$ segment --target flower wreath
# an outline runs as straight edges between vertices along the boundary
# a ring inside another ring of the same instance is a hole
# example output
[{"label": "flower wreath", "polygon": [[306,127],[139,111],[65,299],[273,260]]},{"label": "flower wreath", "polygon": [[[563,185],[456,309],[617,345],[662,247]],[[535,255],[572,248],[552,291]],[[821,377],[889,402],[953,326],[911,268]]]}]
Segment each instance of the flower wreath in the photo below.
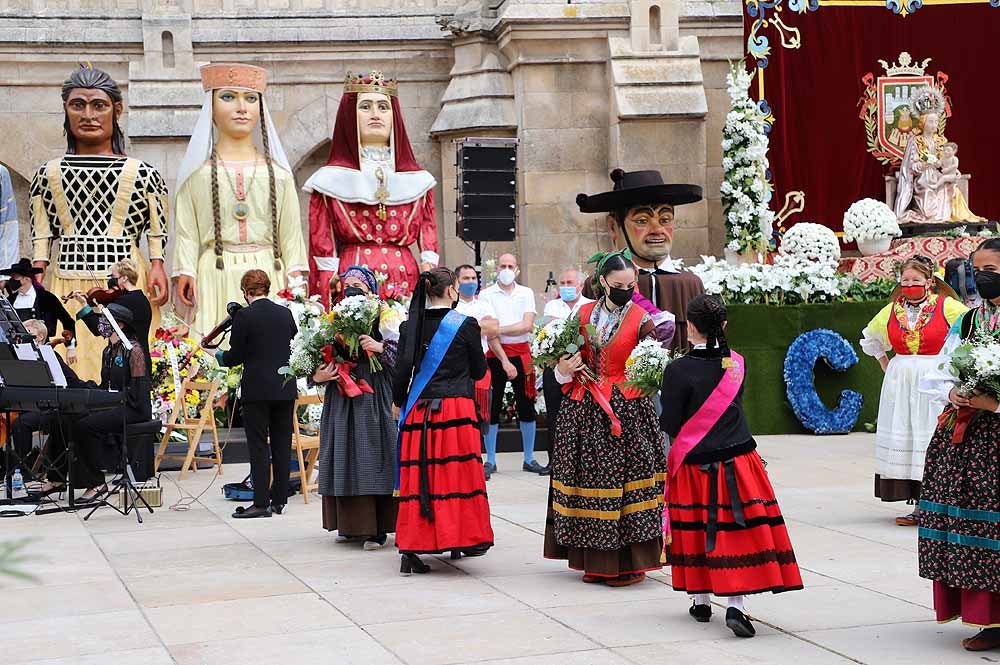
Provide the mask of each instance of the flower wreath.
[{"label": "flower wreath", "polygon": [[836,409],[830,411],[823,403],[815,388],[814,370],[817,360],[822,358],[832,370],[844,372],[858,362],[858,356],[851,344],[841,335],[829,329],[816,329],[802,334],[790,344],[784,363],[784,377],[786,384],[786,394],[796,416],[805,428],[817,434],[846,433],[852,431],[858,419],[863,403],[863,395],[851,390],[843,390]]}]

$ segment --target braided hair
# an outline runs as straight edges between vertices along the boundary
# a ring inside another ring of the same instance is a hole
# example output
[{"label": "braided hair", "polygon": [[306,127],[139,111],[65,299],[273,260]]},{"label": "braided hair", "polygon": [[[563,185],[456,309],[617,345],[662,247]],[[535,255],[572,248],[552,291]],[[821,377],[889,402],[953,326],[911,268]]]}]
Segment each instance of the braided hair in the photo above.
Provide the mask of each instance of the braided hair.
[{"label": "braided hair", "polygon": [[446,267],[442,266],[421,273],[417,281],[410,303],[407,324],[407,333],[403,341],[399,366],[405,372],[411,372],[420,365],[422,361],[424,346],[422,342],[427,297],[440,298],[446,294],[448,287],[454,286],[456,279],[455,273]]},{"label": "braided hair", "polygon": [[[107,94],[113,104],[120,104],[124,101],[120,87],[107,72],[94,68],[88,64],[81,64],[79,68],[63,83],[61,93],[63,103],[67,102],[73,89],[84,89],[99,90]],[[112,137],[112,152],[117,155],[125,156],[125,136],[118,120],[117,108],[113,114]],[[68,115],[64,116],[64,130],[67,141],[67,154],[77,154],[77,142],[71,131]]]},{"label": "braided hair", "polygon": [[274,261],[274,271],[281,272],[281,250],[279,238],[276,185],[275,173],[270,150],[268,129],[264,107],[263,94],[259,94],[258,101],[260,108],[260,124],[262,135],[262,141],[268,173],[269,191],[269,206],[271,219],[272,239],[272,246]]},{"label": "braided hair", "polygon": [[600,277],[605,277],[612,272],[623,270],[635,270],[635,265],[631,259],[631,253],[628,249],[606,253],[600,253],[596,254],[589,259],[586,263],[597,263],[596,267],[591,283],[594,292],[600,296],[607,295],[603,287],[600,282]]},{"label": "braided hair", "polygon": [[727,319],[727,310],[722,300],[713,295],[701,294],[690,300],[687,310],[687,320],[694,325],[696,329],[707,337],[706,350],[718,349],[723,361],[723,367],[731,366],[731,354],[724,330],[724,324]]},{"label": "braided hair", "polygon": [[210,158],[211,170],[211,190],[212,206],[214,241],[214,253],[216,257],[216,267],[219,271],[224,269],[223,250],[221,220],[219,188],[218,183],[218,156],[213,145]]}]

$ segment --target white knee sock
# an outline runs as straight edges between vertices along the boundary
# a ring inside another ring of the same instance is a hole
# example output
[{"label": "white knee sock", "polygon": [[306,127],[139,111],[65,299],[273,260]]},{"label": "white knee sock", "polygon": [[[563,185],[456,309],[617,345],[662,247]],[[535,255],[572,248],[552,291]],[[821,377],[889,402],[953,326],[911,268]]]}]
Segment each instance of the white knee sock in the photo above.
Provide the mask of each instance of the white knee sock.
[{"label": "white knee sock", "polygon": [[741,612],[745,613],[744,602],[744,596],[740,595],[738,596],[733,596],[728,598],[728,607],[736,608]]},{"label": "white knee sock", "polygon": [[696,605],[710,605],[710,594],[694,594],[693,598]]}]

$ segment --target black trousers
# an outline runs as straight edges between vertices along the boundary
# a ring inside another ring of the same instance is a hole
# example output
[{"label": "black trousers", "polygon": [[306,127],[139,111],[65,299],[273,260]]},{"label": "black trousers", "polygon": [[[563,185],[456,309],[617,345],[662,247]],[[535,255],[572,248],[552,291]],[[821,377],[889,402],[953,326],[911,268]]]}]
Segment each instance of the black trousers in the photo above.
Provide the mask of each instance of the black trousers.
[{"label": "black trousers", "polygon": [[[73,486],[78,489],[95,487],[104,484],[104,459],[114,460],[114,467],[107,467],[112,470],[117,470],[119,454],[106,455],[106,448],[114,442],[108,439],[116,435],[120,438],[123,427],[123,416],[126,423],[145,422],[151,418],[134,409],[118,407],[113,409],[92,412],[85,416],[74,421],[70,429],[75,445],[75,463],[73,467],[72,480]],[[49,472],[49,480],[65,481],[65,476],[60,477],[68,466],[68,456],[59,454],[61,462],[56,465],[56,473]],[[51,441],[55,441],[58,437],[52,437]]]},{"label": "black trousers", "polygon": [[[269,504],[283,505],[287,502],[294,409],[294,401],[260,401],[256,402],[243,402],[243,419],[247,440],[254,494],[254,506],[266,508]],[[270,477],[273,466],[273,485]]]},{"label": "black trousers", "polygon": [[551,451],[551,442],[554,436],[557,417],[563,397],[562,386],[556,379],[552,368],[545,368],[543,375],[543,395],[546,408],[546,417]]},{"label": "black trousers", "polygon": [[[517,376],[511,381],[515,396],[519,422],[534,422],[536,417],[534,402],[526,396],[525,373],[520,357],[510,358],[511,363],[517,370]],[[488,363],[491,379],[492,393],[490,419],[490,424],[499,424],[504,392],[508,379],[501,362],[498,358],[489,358]]]}]

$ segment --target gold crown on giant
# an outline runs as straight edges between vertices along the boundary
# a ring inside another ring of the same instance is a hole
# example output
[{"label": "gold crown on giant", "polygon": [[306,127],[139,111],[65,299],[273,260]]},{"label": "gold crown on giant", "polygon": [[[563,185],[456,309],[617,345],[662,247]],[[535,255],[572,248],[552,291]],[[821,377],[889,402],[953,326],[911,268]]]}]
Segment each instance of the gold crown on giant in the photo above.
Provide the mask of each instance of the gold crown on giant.
[{"label": "gold crown on giant", "polygon": [[365,74],[356,74],[348,73],[346,77],[344,91],[346,93],[362,93],[366,92],[383,94],[391,96],[396,96],[398,83],[396,79],[386,77],[383,72],[375,70]]}]

